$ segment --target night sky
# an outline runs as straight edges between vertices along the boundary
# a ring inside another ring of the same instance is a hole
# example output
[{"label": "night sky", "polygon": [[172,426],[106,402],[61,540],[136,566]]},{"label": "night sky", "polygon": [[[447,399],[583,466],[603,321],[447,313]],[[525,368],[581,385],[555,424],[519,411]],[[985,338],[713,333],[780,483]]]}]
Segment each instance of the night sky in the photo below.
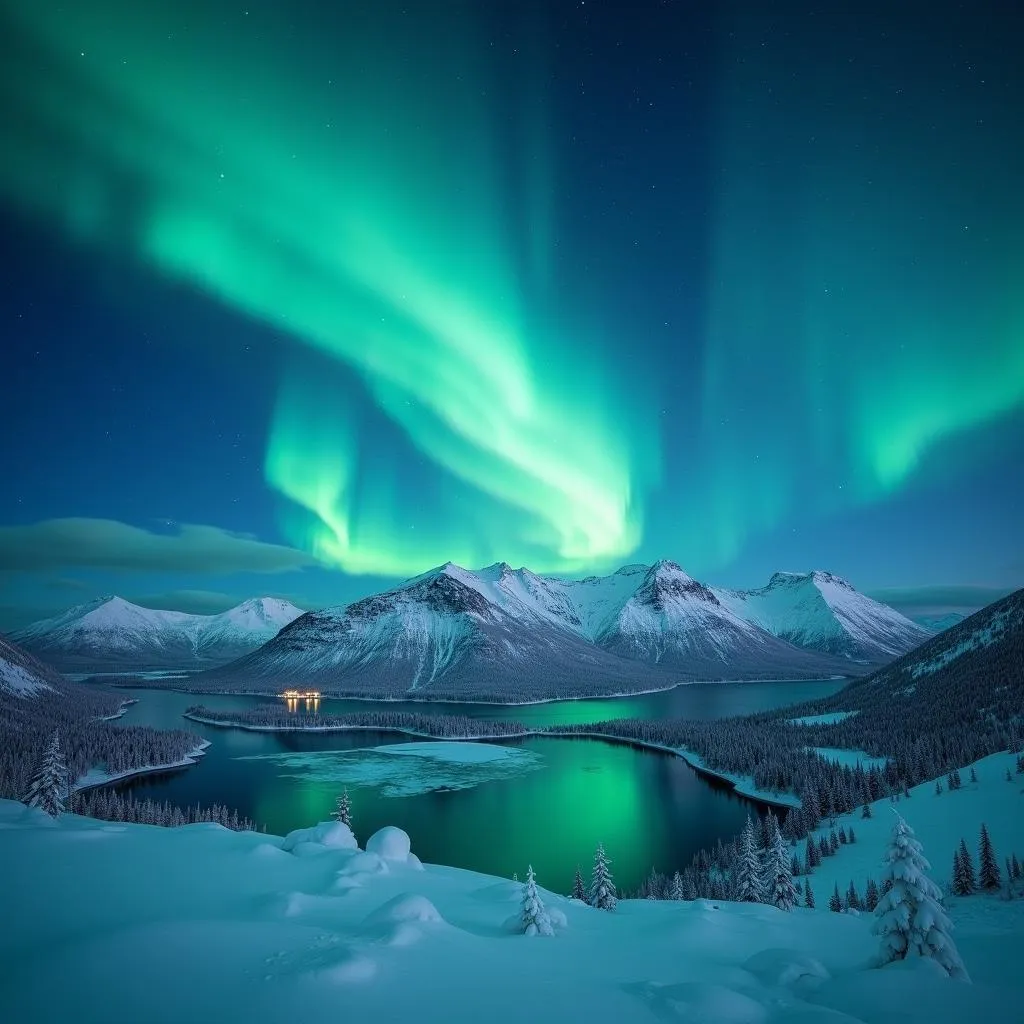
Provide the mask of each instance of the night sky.
[{"label": "night sky", "polygon": [[714,585],[761,586],[774,570],[828,569],[908,610],[976,607],[1024,582],[1024,77],[1024,17],[1007,4],[594,3],[263,0],[0,0],[0,240],[4,476],[0,494],[0,629],[112,592],[149,605],[212,612],[259,593],[285,596],[306,607],[346,602],[450,559],[473,568],[501,560],[543,572],[582,575],[667,556]]}]

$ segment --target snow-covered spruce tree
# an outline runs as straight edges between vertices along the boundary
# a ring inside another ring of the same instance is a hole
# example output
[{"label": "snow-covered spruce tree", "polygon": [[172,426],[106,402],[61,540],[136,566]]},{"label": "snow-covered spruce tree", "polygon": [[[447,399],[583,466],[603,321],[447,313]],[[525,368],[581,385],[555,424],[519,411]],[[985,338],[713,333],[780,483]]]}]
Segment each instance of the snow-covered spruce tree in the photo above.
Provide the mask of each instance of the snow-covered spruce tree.
[{"label": "snow-covered spruce tree", "polygon": [[864,904],[865,908],[868,912],[872,912],[876,909],[879,899],[878,887],[873,878],[869,878],[866,887]]},{"label": "snow-covered spruce tree", "polygon": [[809,909],[815,909],[815,901],[813,891],[811,887],[810,879],[809,876],[806,880],[804,888],[804,905]]},{"label": "snow-covered spruce tree", "polygon": [[961,839],[959,847],[955,855],[951,889],[955,895],[964,896],[972,894],[976,889],[976,878],[973,863],[965,841]]},{"label": "snow-covered spruce tree", "polygon": [[829,910],[836,913],[841,913],[843,909],[843,904],[839,892],[837,882],[834,886],[834,891],[829,901]]},{"label": "snow-covered spruce tree", "polygon": [[528,869],[526,881],[523,885],[523,891],[521,909],[521,922],[523,935],[531,935],[550,936],[554,934],[549,916],[537,890],[534,871],[531,864]]},{"label": "snow-covered spruce tree", "polygon": [[763,882],[764,900],[785,911],[791,910],[796,902],[796,896],[787,846],[780,832],[777,819],[770,811],[768,817],[769,822],[770,844],[765,855],[765,870]]},{"label": "snow-covered spruce tree", "polygon": [[610,862],[605,852],[603,844],[599,843],[595,853],[594,866],[588,901],[591,906],[604,910],[614,911],[617,904],[616,889],[611,875],[609,866]]},{"label": "snow-covered spruce tree", "polygon": [[884,860],[886,865],[886,879],[891,885],[881,898],[875,910],[876,921],[873,930],[881,939],[880,955],[882,964],[912,956],[928,957],[936,960],[951,976],[969,980],[952,937],[953,926],[941,904],[941,891],[927,875],[930,866],[911,827],[898,815]]},{"label": "snow-covered spruce tree", "polygon": [[351,804],[347,787],[337,799],[336,806],[332,816],[336,820],[351,828],[352,824],[351,815]]},{"label": "snow-covered spruce tree", "polygon": [[986,826],[983,822],[981,826],[979,845],[979,861],[978,884],[981,889],[988,891],[997,891],[1001,886],[1001,875],[994,849]]},{"label": "snow-covered spruce tree", "polygon": [[572,894],[572,898],[583,902],[587,902],[587,895],[584,881],[580,869],[579,865],[576,865]]},{"label": "snow-covered spruce tree", "polygon": [[23,802],[32,807],[38,807],[51,817],[56,818],[64,811],[64,802],[69,786],[68,772],[61,751],[59,736],[56,730],[39,760]]},{"label": "snow-covered spruce tree", "polygon": [[683,884],[682,877],[678,870],[674,872],[669,889],[669,899],[677,901],[683,900]]},{"label": "snow-covered spruce tree", "polygon": [[757,832],[749,814],[740,837],[738,858],[736,866],[737,900],[741,902],[752,902],[761,903],[765,901],[764,887],[762,883],[762,869],[757,848]]}]

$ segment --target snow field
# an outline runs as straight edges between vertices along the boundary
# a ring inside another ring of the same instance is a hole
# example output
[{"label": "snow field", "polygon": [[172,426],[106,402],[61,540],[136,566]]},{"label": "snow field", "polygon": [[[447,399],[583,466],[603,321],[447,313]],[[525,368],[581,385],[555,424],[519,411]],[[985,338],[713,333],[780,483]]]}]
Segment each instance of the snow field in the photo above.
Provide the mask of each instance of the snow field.
[{"label": "snow field", "polygon": [[[554,937],[513,935],[506,923],[521,914],[523,885],[454,868],[420,865],[399,830],[383,830],[359,851],[347,827],[331,821],[282,837],[232,832],[208,823],[173,829],[103,822],[67,815],[55,821],[18,803],[0,800],[0,861],[5,877],[19,879],[4,892],[5,929],[0,930],[0,978],[5,1020],[89,1024],[128,1022],[336,1020],[479,1022],[507,1024],[525,1019],[601,1022],[700,1022],[704,1024],[926,1024],[952,1024],[974,1019],[1008,1021],[1007,1008],[1021,1005],[1020,947],[1010,947],[1005,962],[979,946],[986,937],[966,926],[956,936],[975,985],[940,977],[925,961],[876,969],[867,967],[877,948],[870,917],[727,903],[624,901],[610,914],[537,888],[555,927]],[[827,860],[814,878],[820,906],[830,868],[852,868],[854,855],[879,862],[890,826],[880,805],[872,822],[856,822],[858,844]],[[1010,802],[999,793],[984,808],[999,853],[1010,842],[994,808]],[[933,844],[924,815],[914,815],[918,793],[900,804],[930,854]],[[1007,929],[1018,904],[992,905]],[[979,792],[987,785],[989,766],[979,763]]]}]

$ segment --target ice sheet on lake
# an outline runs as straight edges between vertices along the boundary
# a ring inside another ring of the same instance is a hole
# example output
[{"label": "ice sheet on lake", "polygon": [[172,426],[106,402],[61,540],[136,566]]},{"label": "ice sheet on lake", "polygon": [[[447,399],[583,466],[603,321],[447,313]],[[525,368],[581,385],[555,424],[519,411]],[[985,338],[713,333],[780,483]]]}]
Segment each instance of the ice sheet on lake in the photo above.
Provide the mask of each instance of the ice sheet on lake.
[{"label": "ice sheet on lake", "polygon": [[314,751],[244,756],[235,759],[270,761],[280,766],[282,776],[354,787],[377,787],[386,797],[408,797],[434,791],[467,789],[491,781],[515,777],[542,768],[543,760],[538,754],[518,748],[490,744],[443,741],[439,742],[419,742],[335,751]]}]

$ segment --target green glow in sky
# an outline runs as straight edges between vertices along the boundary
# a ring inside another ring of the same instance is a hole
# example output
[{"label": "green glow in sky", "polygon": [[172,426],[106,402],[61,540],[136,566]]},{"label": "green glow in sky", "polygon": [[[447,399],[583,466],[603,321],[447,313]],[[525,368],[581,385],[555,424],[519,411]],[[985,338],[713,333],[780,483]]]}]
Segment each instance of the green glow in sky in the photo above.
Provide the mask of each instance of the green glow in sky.
[{"label": "green glow in sky", "polygon": [[[355,433],[349,408],[353,389],[311,393],[298,348],[271,422],[265,480],[292,503],[281,514],[286,534],[328,564],[356,573],[406,575],[449,558],[518,560],[546,570],[587,569],[624,559],[641,541],[644,488],[657,470],[657,436],[612,385],[594,338],[583,336],[549,293],[551,174],[542,100],[527,92],[519,173],[528,222],[521,226],[507,208],[508,167],[500,163],[485,75],[473,57],[472,28],[465,10],[414,68],[394,56],[383,31],[352,17],[352,33],[321,66],[315,51],[302,64],[259,51],[275,38],[266,29],[217,52],[193,14],[188,39],[175,39],[175,5],[158,3],[132,8],[109,1],[51,19],[39,5],[19,4],[18,23],[61,72],[32,88],[33,130],[15,135],[14,158],[0,175],[3,189],[57,218],[75,235],[101,245],[124,246],[166,275],[193,283],[231,307],[276,328],[290,345],[308,347],[355,371],[377,408],[402,430],[409,445],[442,474],[441,496],[459,494],[461,507],[423,517],[374,504],[370,497],[390,493],[394,457]],[[73,157],[53,168],[47,134]]]}]

